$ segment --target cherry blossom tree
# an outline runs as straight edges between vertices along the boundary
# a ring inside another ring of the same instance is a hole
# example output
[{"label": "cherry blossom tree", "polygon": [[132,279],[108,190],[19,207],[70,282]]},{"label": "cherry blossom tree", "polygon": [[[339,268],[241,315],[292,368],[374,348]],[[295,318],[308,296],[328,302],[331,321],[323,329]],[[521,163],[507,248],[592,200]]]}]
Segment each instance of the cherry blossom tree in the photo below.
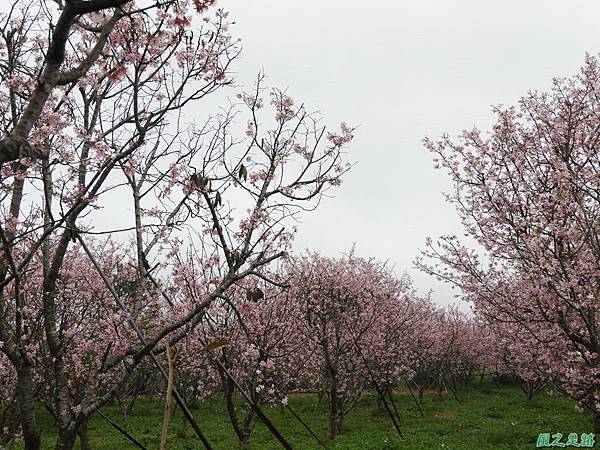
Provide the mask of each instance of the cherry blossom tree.
[{"label": "cherry blossom tree", "polygon": [[[523,349],[532,343],[544,365],[552,368],[553,377],[581,406],[594,414],[596,430],[600,430],[600,393],[597,380],[600,352],[597,327],[600,259],[597,237],[599,208],[598,177],[600,162],[598,158],[598,91],[600,87],[600,69],[597,57],[588,56],[579,74],[565,79],[556,79],[550,92],[532,92],[520,100],[518,107],[495,108],[498,119],[488,136],[477,130],[465,131],[456,142],[445,136],[439,141],[426,140],[425,144],[436,156],[436,164],[448,170],[456,188],[446,198],[457,207],[464,224],[466,233],[479,243],[486,255],[485,260],[454,236],[444,236],[436,242],[428,241],[425,257],[419,263],[423,269],[459,286],[467,299],[474,302],[478,314],[487,319],[513,324],[524,338]],[[555,360],[557,349],[562,360],[557,365]]]},{"label": "cherry blossom tree", "polygon": [[[36,3],[16,2],[2,20],[2,54],[1,93],[7,107],[2,118],[4,133],[1,144],[3,207],[3,250],[2,273],[4,296],[9,288],[14,301],[13,318],[7,317],[6,307],[1,306],[3,351],[17,369],[19,403],[23,433],[27,448],[39,448],[39,436],[33,411],[32,369],[34,364],[25,347],[23,322],[24,296],[20,286],[21,278],[38,253],[42,251],[43,279],[42,285],[45,340],[54,359],[56,387],[56,410],[69,410],[67,388],[64,384],[65,357],[58,329],[56,298],[58,278],[68,247],[76,232],[76,220],[87,210],[93,209],[100,193],[105,192],[105,181],[116,167],[147,142],[152,132],[156,133],[164,124],[169,111],[179,108],[188,98],[176,89],[161,102],[147,103],[142,100],[152,95],[151,86],[160,84],[160,78],[170,73],[168,48],[177,53],[185,30],[176,20],[186,17],[184,4],[153,6],[147,11],[131,2],[92,1],[61,3],[47,8]],[[59,422],[62,440],[68,448],[75,427],[61,413]],[[185,71],[184,83],[205,73],[202,60],[198,58],[197,64]],[[231,44],[222,41],[217,52],[211,52],[205,61],[212,60]],[[24,201],[27,190],[39,193],[28,202]],[[44,33],[55,22],[49,40]],[[137,74],[138,78],[129,76],[126,67]],[[135,34],[146,39],[132,39]],[[198,56],[204,45],[198,45]]]},{"label": "cherry blossom tree", "polygon": [[[40,437],[34,406],[36,391],[35,374],[41,371],[39,351],[50,361],[44,367],[58,432],[57,449],[71,449],[79,431],[93,413],[121,392],[142,363],[158,364],[167,340],[174,347],[200,324],[207,308],[237,282],[248,276],[267,278],[263,268],[284,254],[294,232],[287,220],[303,209],[313,209],[326,189],[339,184],[348,167],[341,158],[354,130],[343,123],[339,132],[327,132],[318,114],[312,114],[281,90],[265,91],[262,76],[251,93],[239,95],[239,103],[198,123],[191,108],[212,92],[231,84],[230,65],[240,51],[239,42],[231,37],[226,11],[205,12],[211,1],[134,2],[122,0],[59,1],[51,5],[19,1],[2,17],[0,28],[0,99],[5,103],[0,119],[4,135],[0,141],[1,180],[0,349],[16,372],[16,391],[20,422],[26,449],[39,449]],[[95,236],[112,233],[131,237],[135,253],[122,252],[119,270],[105,247]],[[102,349],[101,365],[92,365],[103,386],[72,389],[91,375],[79,357]],[[92,319],[110,310],[109,323],[122,322],[109,341],[76,342],[101,333]],[[111,212],[116,200],[130,199],[132,215],[124,227],[117,227]],[[195,271],[203,273],[193,297],[177,283]],[[94,295],[97,303],[84,314],[82,300]],[[234,131],[242,116],[247,124],[244,137]],[[81,300],[61,303],[81,288]],[[184,253],[192,255],[183,265],[172,256]],[[124,278],[129,289],[117,289]],[[85,286],[94,278],[94,292]],[[200,14],[200,26],[193,17]],[[126,276],[114,276],[120,269]]]},{"label": "cherry blossom tree", "polygon": [[412,384],[417,388],[419,401],[422,402],[425,389],[430,386],[436,385],[439,379],[438,374],[440,358],[438,358],[440,342],[439,339],[441,332],[441,322],[439,319],[439,311],[433,303],[428,302],[424,302],[419,309],[410,339],[408,347],[410,354],[410,366],[411,370],[407,382],[412,390]]},{"label": "cherry blossom tree", "polygon": [[[492,322],[488,326],[492,330],[489,350],[500,368],[499,373],[512,373],[529,401],[546,386],[552,379],[552,369],[547,359],[538,356],[547,350],[538,343],[530,338],[529,331],[518,325],[513,323],[508,324]],[[561,364],[559,351],[566,349],[566,345],[564,349],[554,348],[556,352],[555,364]]]},{"label": "cherry blossom tree", "polygon": [[[329,427],[328,436],[331,440],[340,432],[344,416],[351,410],[364,392],[375,383],[380,390],[380,385],[392,382],[395,378],[408,369],[401,363],[403,350],[395,340],[402,331],[409,312],[408,297],[412,292],[408,278],[397,279],[383,263],[357,257],[352,253],[340,259],[327,258],[314,253],[309,253],[304,256],[291,259],[287,270],[291,296],[298,305],[302,319],[297,326],[307,341],[308,356],[305,362],[314,378],[313,385],[319,385],[327,392],[329,404]],[[376,359],[395,362],[390,367],[383,361],[377,367],[369,365]]]},{"label": "cherry blossom tree", "polygon": [[456,391],[458,380],[468,385],[474,372],[479,370],[483,367],[482,355],[489,353],[490,349],[484,348],[483,344],[491,341],[483,339],[483,331],[480,323],[454,306],[441,308],[430,302],[421,305],[421,313],[408,344],[412,360],[411,364],[412,376],[409,384],[417,386],[419,402],[422,402],[425,388],[437,388],[440,393],[443,389]]},{"label": "cherry blossom tree", "polygon": [[[297,330],[296,325],[300,319],[294,303],[282,292],[282,288],[274,286],[262,280],[251,280],[247,278],[224,294],[220,302],[214,303],[205,315],[205,321],[198,330],[201,342],[220,347],[210,352],[206,361],[218,375],[232,427],[242,445],[247,446],[257,417],[255,408],[264,404],[287,402],[287,392],[295,387],[300,380],[305,377],[306,368],[303,358],[305,354],[305,338]],[[241,410],[236,404],[236,393],[241,388],[250,398],[252,405],[245,404]],[[203,345],[196,345],[196,349],[202,349]]]}]

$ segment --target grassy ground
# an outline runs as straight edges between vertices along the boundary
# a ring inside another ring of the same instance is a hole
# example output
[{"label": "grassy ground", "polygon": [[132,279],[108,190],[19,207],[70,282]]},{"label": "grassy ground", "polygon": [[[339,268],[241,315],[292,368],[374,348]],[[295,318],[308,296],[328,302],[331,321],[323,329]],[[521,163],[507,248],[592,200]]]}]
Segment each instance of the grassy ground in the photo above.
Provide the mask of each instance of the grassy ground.
[{"label": "grassy ground", "polygon": [[[423,405],[425,417],[421,417],[409,393],[399,392],[394,396],[400,413],[403,438],[397,436],[389,417],[377,408],[375,396],[366,396],[354,410],[346,417],[342,434],[329,446],[333,449],[379,450],[392,449],[463,449],[467,450],[486,449],[535,449],[538,434],[542,432],[580,433],[593,431],[591,418],[576,411],[574,403],[558,395],[543,393],[529,403],[517,387],[486,384],[459,389],[460,404],[451,394],[426,393]],[[162,419],[162,403],[145,399],[137,402],[133,413],[125,420],[117,406],[106,407],[102,410],[150,450],[158,448]],[[238,446],[221,401],[216,400],[198,405],[194,413],[215,449],[236,450]],[[265,411],[295,449],[319,449],[319,445],[291,415],[277,407],[266,407]],[[104,450],[136,449],[101,417],[94,416],[89,427],[90,441],[93,449]],[[290,398],[290,405],[318,435],[324,436],[327,429],[327,411],[324,403],[314,412],[315,396],[295,396]],[[202,445],[196,440],[189,426],[184,428],[181,414],[178,410],[170,426],[169,449],[202,449]],[[252,450],[268,450],[281,448],[263,425],[258,423],[252,435]],[[42,415],[43,449],[52,449],[55,443],[50,416]]]}]

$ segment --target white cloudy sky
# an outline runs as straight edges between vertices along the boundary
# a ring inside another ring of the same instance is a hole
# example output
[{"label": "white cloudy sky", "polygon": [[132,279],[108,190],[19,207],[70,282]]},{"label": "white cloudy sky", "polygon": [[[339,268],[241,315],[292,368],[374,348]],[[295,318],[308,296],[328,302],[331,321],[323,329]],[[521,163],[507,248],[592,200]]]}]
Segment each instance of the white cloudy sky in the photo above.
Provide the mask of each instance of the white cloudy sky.
[{"label": "white cloudy sky", "polygon": [[266,0],[244,1],[220,0],[218,5],[231,11],[231,18],[237,22],[232,31],[244,40],[244,56],[237,64],[238,81],[248,84],[262,67],[273,85],[289,88],[291,94],[311,107],[320,109],[332,125],[344,120],[361,126],[352,147],[352,158],[358,163],[334,198],[324,202],[316,213],[304,216],[296,242],[298,248],[308,247],[329,255],[339,255],[356,241],[359,254],[391,260],[399,272],[407,268],[421,293],[433,287],[436,302],[452,302],[454,291],[410,267],[426,237],[461,232],[454,211],[444,203],[441,192],[449,187],[446,175],[432,168],[431,155],[422,148],[421,140],[426,134],[435,137],[446,131],[452,134],[475,125],[485,129],[491,124],[490,104],[512,104],[529,89],[548,89],[553,77],[575,74],[587,53],[600,52],[600,3],[580,0],[507,0],[500,2],[481,0],[382,0],[369,2],[350,0]]}]

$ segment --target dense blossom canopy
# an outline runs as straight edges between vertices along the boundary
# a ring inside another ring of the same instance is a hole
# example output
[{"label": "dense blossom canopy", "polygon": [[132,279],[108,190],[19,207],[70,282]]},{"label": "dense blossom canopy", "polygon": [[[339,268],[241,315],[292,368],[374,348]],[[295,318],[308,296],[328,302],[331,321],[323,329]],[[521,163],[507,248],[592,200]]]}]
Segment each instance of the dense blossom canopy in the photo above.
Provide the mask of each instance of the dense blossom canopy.
[{"label": "dense blossom canopy", "polygon": [[532,370],[539,370],[559,382],[559,386],[580,402],[580,406],[595,412],[600,411],[600,391],[598,383],[600,356],[598,325],[600,281],[600,247],[598,242],[600,205],[599,191],[600,171],[599,133],[600,111],[600,64],[596,57],[588,56],[579,74],[570,78],[555,80],[551,92],[532,92],[520,101],[518,107],[496,109],[498,121],[487,136],[477,130],[465,131],[457,142],[444,135],[441,141],[426,140],[425,144],[436,156],[436,164],[448,170],[456,189],[447,197],[458,209],[468,235],[480,243],[487,255],[486,263],[455,236],[445,236],[436,243],[430,240],[421,265],[424,269],[461,286],[466,298],[474,302],[478,313],[484,320],[506,324],[519,339],[508,350],[530,364],[520,367],[530,379]]}]

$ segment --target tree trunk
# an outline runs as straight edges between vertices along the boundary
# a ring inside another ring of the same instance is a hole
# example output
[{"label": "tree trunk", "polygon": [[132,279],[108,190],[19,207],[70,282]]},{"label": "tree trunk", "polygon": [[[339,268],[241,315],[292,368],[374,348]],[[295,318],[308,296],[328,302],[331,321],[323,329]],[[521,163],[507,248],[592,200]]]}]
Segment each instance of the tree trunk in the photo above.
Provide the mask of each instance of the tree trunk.
[{"label": "tree trunk", "polygon": [[330,404],[329,425],[329,429],[327,437],[329,440],[333,440],[341,430],[342,421],[343,417],[342,407],[337,390],[336,383],[334,383],[330,391]]},{"label": "tree trunk", "polygon": [[423,401],[424,391],[424,387],[419,386],[418,391],[418,396],[419,404],[421,404],[422,406]]},{"label": "tree trunk", "polygon": [[73,429],[69,428],[67,429],[63,429],[59,431],[59,434],[55,449],[56,450],[73,450],[77,436],[77,431]]},{"label": "tree trunk", "polygon": [[492,379],[494,383],[495,386],[499,386],[499,374],[496,372],[493,376],[492,374]]},{"label": "tree trunk", "polygon": [[17,392],[20,418],[25,446],[25,450],[40,450],[40,432],[37,423],[34,408],[32,370],[30,364],[24,363],[17,369]]},{"label": "tree trunk", "polygon": [[88,427],[88,421],[86,418],[81,424],[78,429],[78,433],[80,442],[80,446],[81,450],[91,450],[91,448],[89,444]]},{"label": "tree trunk", "polygon": [[130,415],[133,411],[134,405],[139,395],[139,391],[140,390],[136,389],[131,400],[130,400],[125,409],[125,415]]},{"label": "tree trunk", "polygon": [[317,394],[317,402],[316,402],[314,407],[313,410],[314,411],[316,412],[319,408],[322,401],[323,397],[324,394],[322,390],[319,390]]},{"label": "tree trunk", "polygon": [[238,416],[234,398],[234,386],[231,380],[227,376],[226,374],[222,373],[221,375],[222,379],[222,383],[224,390],[224,395],[226,402],[227,411],[229,416],[232,427],[242,447],[246,441],[247,444],[247,436],[245,436],[241,427]]},{"label": "tree trunk", "polygon": [[341,432],[342,418],[341,411],[338,410],[332,411],[330,415],[328,435],[327,436],[328,440],[332,440]]},{"label": "tree trunk", "polygon": [[256,415],[252,409],[250,408],[248,411],[243,423],[241,430],[243,438],[241,440],[241,444],[242,448],[249,448],[250,442],[250,437],[254,426],[256,421]]}]

